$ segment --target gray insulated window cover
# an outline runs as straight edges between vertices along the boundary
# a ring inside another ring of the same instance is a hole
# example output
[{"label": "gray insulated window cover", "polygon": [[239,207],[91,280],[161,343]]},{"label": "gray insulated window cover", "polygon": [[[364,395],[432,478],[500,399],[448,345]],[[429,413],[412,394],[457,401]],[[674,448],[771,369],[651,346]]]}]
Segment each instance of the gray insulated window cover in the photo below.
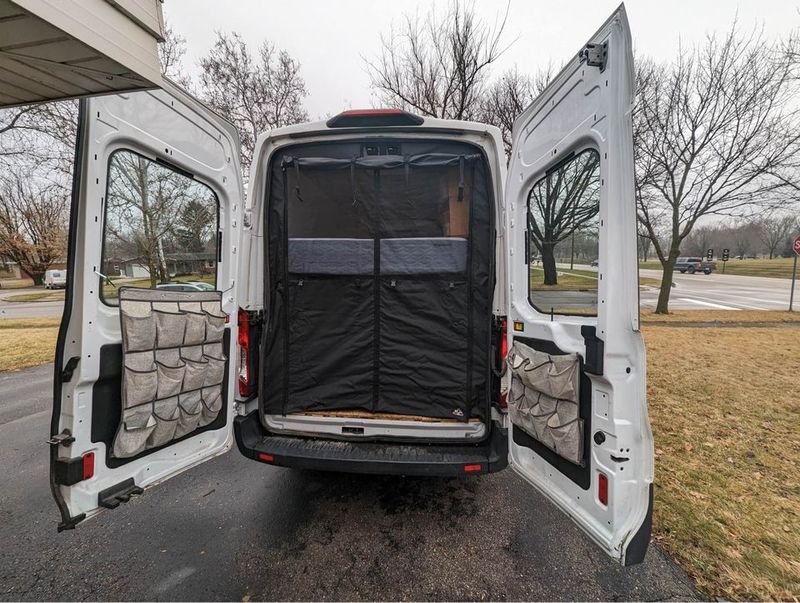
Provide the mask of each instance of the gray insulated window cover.
[{"label": "gray insulated window cover", "polygon": [[512,373],[511,390],[509,397],[509,406],[512,423],[561,456],[574,464],[581,464],[583,457],[583,435],[584,423],[579,414],[579,394],[580,360],[578,354],[552,355],[535,350],[519,342],[515,342],[508,356],[508,365]]},{"label": "gray insulated window cover", "polygon": [[129,458],[149,449],[162,446],[214,421],[223,407],[222,391],[226,358],[222,342],[226,315],[221,310],[221,292],[178,292],[153,289],[121,288],[119,292],[119,307],[123,352],[122,403],[121,421],[112,444],[112,456],[119,458]]}]

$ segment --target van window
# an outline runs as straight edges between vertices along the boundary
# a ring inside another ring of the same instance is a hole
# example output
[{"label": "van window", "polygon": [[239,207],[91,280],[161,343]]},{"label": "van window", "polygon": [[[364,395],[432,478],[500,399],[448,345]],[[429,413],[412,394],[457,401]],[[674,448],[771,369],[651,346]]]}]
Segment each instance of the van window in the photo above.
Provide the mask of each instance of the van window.
[{"label": "van window", "polygon": [[600,156],[595,149],[587,149],[573,156],[550,170],[534,184],[528,196],[529,301],[536,309],[544,313],[565,314],[597,315],[598,271],[596,267],[599,253]]},{"label": "van window", "polygon": [[155,288],[160,284],[171,282],[201,282],[216,287],[217,237],[219,218],[219,202],[211,188],[186,175],[131,151],[121,150],[113,153],[109,161],[101,272],[113,282],[104,281],[100,289],[102,300],[115,305],[119,286]]}]

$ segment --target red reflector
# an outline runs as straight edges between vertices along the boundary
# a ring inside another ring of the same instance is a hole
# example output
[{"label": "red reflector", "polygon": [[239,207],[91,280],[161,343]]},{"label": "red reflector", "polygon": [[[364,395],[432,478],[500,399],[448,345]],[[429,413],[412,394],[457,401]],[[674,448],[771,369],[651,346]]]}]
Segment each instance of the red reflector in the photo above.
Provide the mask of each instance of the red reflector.
[{"label": "red reflector", "polygon": [[598,499],[600,503],[607,506],[608,504],[608,479],[606,475],[602,473],[598,473]]},{"label": "red reflector", "polygon": [[258,459],[267,462],[272,462],[274,461],[274,457],[272,455],[264,453],[261,453],[258,455]]},{"label": "red reflector", "polygon": [[482,466],[479,464],[473,464],[469,465],[465,465],[464,467],[464,471],[469,473],[470,472],[477,472],[481,470]]},{"label": "red reflector", "polygon": [[82,457],[83,462],[82,469],[82,479],[85,480],[92,478],[94,474],[94,470],[95,452],[86,452]]}]

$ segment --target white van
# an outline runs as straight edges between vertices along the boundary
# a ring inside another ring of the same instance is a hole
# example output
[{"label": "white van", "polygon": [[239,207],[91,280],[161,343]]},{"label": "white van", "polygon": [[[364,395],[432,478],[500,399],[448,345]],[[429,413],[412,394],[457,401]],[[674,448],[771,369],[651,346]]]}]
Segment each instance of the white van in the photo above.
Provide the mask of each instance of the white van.
[{"label": "white van", "polygon": [[44,278],[44,285],[46,289],[66,288],[67,279],[67,270],[62,269],[58,270],[50,269],[52,270],[46,270]]},{"label": "white van", "polygon": [[[257,141],[246,198],[240,173],[238,137],[234,128],[176,86],[82,100],[69,251],[70,280],[57,350],[51,448],[52,490],[66,529],[237,445],[240,454],[266,464],[334,471],[429,476],[468,476],[514,468],[530,486],[574,520],[606,553],[627,566],[642,561],[649,541],[652,508],[653,446],[646,408],[645,353],[639,321],[631,111],[634,83],[630,31],[621,6],[515,123],[509,169],[498,130],[485,124],[424,118],[395,110],[347,111],[325,122],[302,124],[265,133]],[[176,334],[168,321],[198,319],[201,354],[221,363],[221,401],[197,406],[201,419],[179,399],[166,416],[160,406],[164,365],[138,372],[128,362],[137,332],[137,318],[156,325],[148,350]],[[134,181],[127,170],[137,170],[160,191],[147,197],[178,225],[191,200],[209,223],[200,235],[177,225],[149,259],[128,251],[139,223],[118,207]],[[153,299],[147,279],[107,282],[102,267],[133,258],[143,273],[180,273],[212,283],[219,293],[161,292]],[[121,381],[129,379],[150,382],[158,399],[135,417],[123,406]],[[151,304],[160,318],[130,314],[123,333],[118,303]],[[600,271],[563,268],[587,244],[586,258],[599,258]],[[119,437],[137,441],[120,454]]]}]

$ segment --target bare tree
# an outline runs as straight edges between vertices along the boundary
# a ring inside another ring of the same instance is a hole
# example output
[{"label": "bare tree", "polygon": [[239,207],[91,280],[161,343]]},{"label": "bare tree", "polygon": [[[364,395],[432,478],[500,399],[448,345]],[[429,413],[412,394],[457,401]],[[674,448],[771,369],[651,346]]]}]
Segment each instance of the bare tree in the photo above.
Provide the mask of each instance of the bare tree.
[{"label": "bare tree", "polygon": [[[796,160],[800,132],[797,109],[790,100],[796,91],[797,63],[777,45],[771,44],[759,33],[741,37],[735,24],[724,38],[709,37],[704,45],[690,52],[681,49],[675,64],[662,66],[646,65],[639,73],[640,90],[635,113],[635,136],[639,221],[650,237],[664,271],[656,312],[667,313],[675,263],[682,243],[692,231],[700,218],[711,215],[736,215],[766,199],[777,199],[789,187],[780,175]],[[668,225],[668,245],[660,241],[655,224],[666,218]]]},{"label": "bare tree", "polygon": [[508,158],[511,153],[513,124],[516,119],[547,86],[555,74],[555,70],[549,62],[545,67],[536,72],[533,76],[523,74],[515,67],[505,72],[486,89],[479,100],[479,108],[477,117],[480,121],[494,125],[501,129],[504,148]]},{"label": "bare tree", "polygon": [[63,257],[66,244],[66,219],[69,203],[69,198],[63,189],[57,186],[39,187],[32,184],[33,180],[31,174],[17,174],[8,176],[0,188],[0,256],[11,260],[32,277],[35,284],[42,284],[45,272],[52,263]]},{"label": "bare tree", "polygon": [[164,37],[164,41],[159,44],[158,50],[162,74],[187,89],[191,88],[191,81],[188,75],[184,72],[183,61],[186,51],[186,38],[180,35],[167,23],[165,23]]},{"label": "bare tree", "polygon": [[480,102],[487,85],[490,66],[499,58],[505,49],[500,43],[508,14],[508,8],[501,20],[492,27],[475,16],[474,4],[466,4],[453,0],[443,15],[432,9],[422,18],[418,15],[405,14],[399,26],[393,25],[388,35],[382,35],[380,55],[374,60],[365,60],[371,83],[381,104],[406,109],[426,116],[450,119],[473,119],[478,115]]},{"label": "bare tree", "polygon": [[300,64],[285,51],[276,49],[272,44],[265,42],[259,47],[257,56],[253,56],[238,32],[229,34],[218,32],[216,42],[207,55],[201,59],[201,95],[214,109],[234,123],[240,134],[242,146],[242,168],[248,174],[257,135],[274,128],[305,121],[309,118],[302,104],[307,94],[305,83],[300,74]]},{"label": "bare tree", "polygon": [[558,169],[549,173],[534,185],[529,194],[527,219],[531,245],[541,254],[544,276],[543,285],[557,285],[556,254],[556,246],[577,233],[587,234],[596,236],[596,221],[599,210],[599,190],[600,184],[599,169],[600,157],[596,151],[584,151]]},{"label": "bare tree", "polygon": [[756,222],[756,231],[758,236],[769,255],[769,259],[773,259],[777,251],[783,247],[798,226],[798,221],[796,215],[786,214],[780,214],[775,212],[771,212]]}]

